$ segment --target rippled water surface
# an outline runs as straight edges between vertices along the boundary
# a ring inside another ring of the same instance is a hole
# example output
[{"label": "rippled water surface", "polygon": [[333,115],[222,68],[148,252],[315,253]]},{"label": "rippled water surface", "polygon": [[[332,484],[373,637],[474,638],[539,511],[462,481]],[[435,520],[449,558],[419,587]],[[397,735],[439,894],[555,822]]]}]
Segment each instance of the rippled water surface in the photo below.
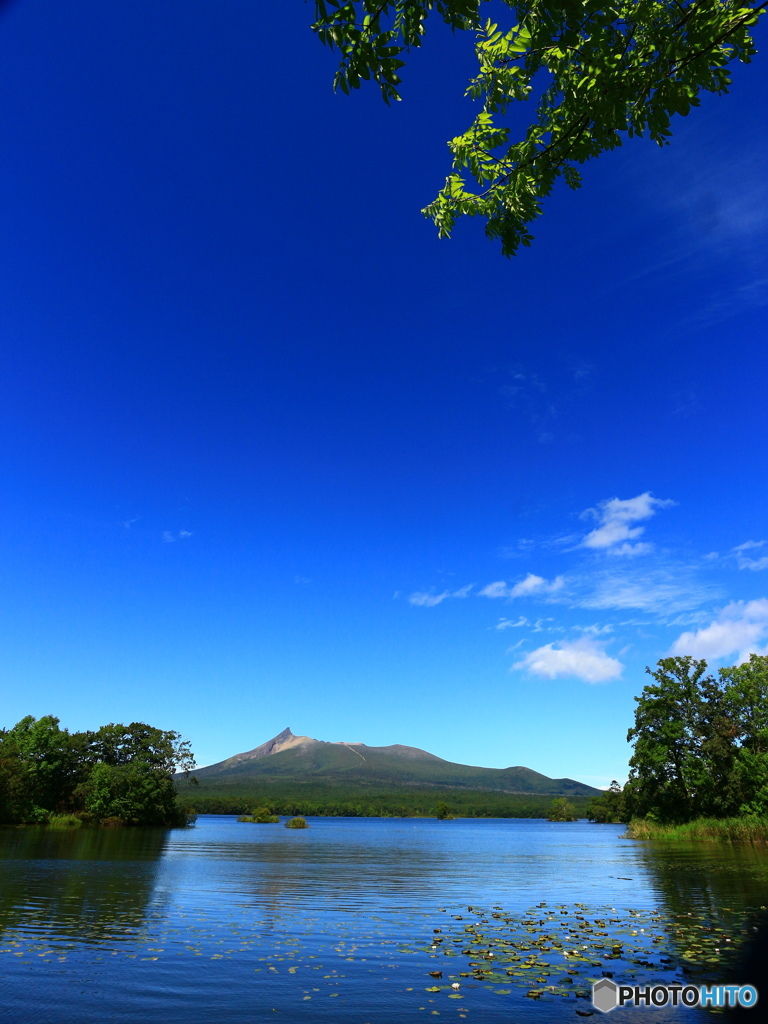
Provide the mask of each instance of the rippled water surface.
[{"label": "rippled water surface", "polygon": [[[456,1021],[575,1021],[591,1011],[590,982],[608,972],[617,980],[730,980],[728,969],[768,898],[768,858],[763,850],[684,845],[664,847],[621,839],[622,827],[521,820],[310,819],[307,831],[242,823],[229,816],[201,816],[193,829],[168,831],[46,831],[0,829],[0,1020],[20,1024],[118,1021],[148,1024],[229,1024],[274,1020],[394,1024],[439,1016]],[[675,1011],[659,1010],[654,1021],[672,1020]],[[637,1011],[624,1010],[610,1015],[615,1022]]]}]

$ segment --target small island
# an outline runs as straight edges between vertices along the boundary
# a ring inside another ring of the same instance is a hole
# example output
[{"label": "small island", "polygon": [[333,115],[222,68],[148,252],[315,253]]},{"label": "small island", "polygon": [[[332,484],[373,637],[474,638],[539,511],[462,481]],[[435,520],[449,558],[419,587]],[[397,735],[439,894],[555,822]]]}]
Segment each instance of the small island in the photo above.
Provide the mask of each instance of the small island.
[{"label": "small island", "polygon": [[262,806],[256,808],[249,814],[240,815],[237,820],[240,822],[245,822],[263,824],[270,824],[279,823],[279,817],[271,812],[268,808]]},{"label": "small island", "polygon": [[575,806],[565,797],[553,799],[547,819],[549,822],[573,822],[578,821],[578,817]]}]

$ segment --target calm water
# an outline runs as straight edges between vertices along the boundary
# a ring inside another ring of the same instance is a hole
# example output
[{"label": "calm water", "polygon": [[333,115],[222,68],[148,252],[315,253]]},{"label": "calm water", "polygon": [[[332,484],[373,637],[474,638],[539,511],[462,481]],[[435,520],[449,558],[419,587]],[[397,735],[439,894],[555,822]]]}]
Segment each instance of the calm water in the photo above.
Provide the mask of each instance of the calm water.
[{"label": "calm water", "polygon": [[[441,1018],[459,1022],[575,1021],[592,1003],[579,995],[607,970],[616,978],[749,981],[729,975],[729,957],[751,930],[755,914],[768,902],[768,855],[752,848],[729,851],[710,846],[667,848],[621,839],[622,827],[521,820],[310,819],[307,831],[241,823],[229,816],[204,816],[190,830],[52,832],[0,829],[0,1020],[21,1024],[117,1021],[151,1024],[237,1024],[275,1020],[385,1024]],[[653,1021],[673,1020],[676,1011],[657,1010]],[[612,1013],[612,1022],[643,1011],[625,1010]]]}]

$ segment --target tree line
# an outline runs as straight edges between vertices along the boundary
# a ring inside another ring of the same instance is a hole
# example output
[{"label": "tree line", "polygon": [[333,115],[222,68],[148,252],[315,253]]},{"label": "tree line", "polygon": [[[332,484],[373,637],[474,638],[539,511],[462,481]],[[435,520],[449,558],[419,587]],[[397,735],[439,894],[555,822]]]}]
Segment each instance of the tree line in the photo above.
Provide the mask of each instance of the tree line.
[{"label": "tree line", "polygon": [[661,824],[680,824],[702,819],[768,819],[768,656],[752,654],[747,662],[708,673],[706,661],[686,656],[660,659],[655,669],[645,669],[654,681],[646,685],[637,701],[634,726],[628,730],[627,741],[633,744],[628,782],[623,790],[615,781],[608,792],[589,801],[589,816],[596,821],[626,821],[644,819]]},{"label": "tree line", "polygon": [[[250,814],[254,805],[266,808],[270,814],[319,816],[380,817],[435,817],[443,807],[447,815],[459,817],[548,818],[552,809],[552,795],[499,794],[476,791],[399,791],[361,794],[359,790],[329,789],[313,786],[301,792],[297,786],[282,788],[273,784],[266,788],[247,788],[235,793],[223,791],[206,792],[203,786],[191,793],[182,783],[182,803],[190,812],[208,814]],[[587,798],[571,798],[582,816],[586,814]]]},{"label": "tree line", "polygon": [[10,729],[0,730],[0,825],[65,823],[69,824],[174,826],[186,823],[186,813],[178,798],[173,776],[175,772],[188,773],[195,764],[189,741],[183,741],[177,732],[160,730],[139,721],[127,725],[111,723],[93,731],[73,732],[60,728],[59,719],[49,715],[38,719],[28,715]]}]

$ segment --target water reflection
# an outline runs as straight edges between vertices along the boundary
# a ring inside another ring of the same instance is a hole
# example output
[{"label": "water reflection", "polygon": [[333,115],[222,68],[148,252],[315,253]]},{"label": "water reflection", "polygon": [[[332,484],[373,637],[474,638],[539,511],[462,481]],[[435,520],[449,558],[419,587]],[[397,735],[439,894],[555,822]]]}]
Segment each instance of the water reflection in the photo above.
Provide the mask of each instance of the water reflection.
[{"label": "water reflection", "polygon": [[759,980],[755,974],[742,980],[740,972],[748,948],[764,925],[768,894],[768,853],[760,846],[705,843],[698,844],[654,842],[639,844],[639,854],[645,861],[650,882],[663,901],[666,916],[671,923],[670,934],[687,973],[702,980],[726,983],[747,980],[756,984]]},{"label": "water reflection", "polygon": [[606,902],[631,896],[647,905],[654,897],[647,884],[647,870],[637,855],[637,844],[619,839],[622,827],[598,827],[584,823],[562,826],[534,820],[461,820],[445,823],[432,820],[350,819],[314,819],[310,831],[293,833],[278,826],[240,824],[233,827],[231,818],[210,816],[198,830],[173,832],[164,867],[176,877],[187,875],[208,891],[239,892],[258,898],[279,892],[284,903],[307,909],[315,904],[357,911],[362,906],[393,912],[418,907],[502,900],[507,907],[524,909],[532,898],[577,900],[587,898]]},{"label": "water reflection", "polygon": [[90,829],[51,831],[40,829],[5,829],[0,829],[0,937],[22,934],[50,939],[60,944],[72,939],[94,945],[131,940],[145,923],[147,912],[155,894],[158,868],[169,837],[165,830],[104,830]]},{"label": "water reflection", "polygon": [[764,848],[754,845],[734,846],[730,844],[700,843],[638,843],[638,855],[644,864],[650,884],[658,891],[671,911],[678,912],[700,909],[717,916],[724,907],[744,908],[768,903],[768,853]]},{"label": "water reflection", "polygon": [[435,1012],[460,1022],[469,1015],[488,1023],[572,1021],[591,981],[605,970],[628,978],[681,977],[699,968],[724,973],[757,908],[768,901],[768,861],[761,850],[637,843],[621,838],[621,827],[522,821],[400,821],[373,819],[313,819],[305,832],[243,823],[223,817],[202,817],[194,830],[50,832],[0,829],[0,970],[5,998],[0,1020],[81,1024],[82,1019],[141,1020],[146,1024],[242,1024],[245,1004],[256,1021],[281,1015],[292,1021],[404,1024]]}]

